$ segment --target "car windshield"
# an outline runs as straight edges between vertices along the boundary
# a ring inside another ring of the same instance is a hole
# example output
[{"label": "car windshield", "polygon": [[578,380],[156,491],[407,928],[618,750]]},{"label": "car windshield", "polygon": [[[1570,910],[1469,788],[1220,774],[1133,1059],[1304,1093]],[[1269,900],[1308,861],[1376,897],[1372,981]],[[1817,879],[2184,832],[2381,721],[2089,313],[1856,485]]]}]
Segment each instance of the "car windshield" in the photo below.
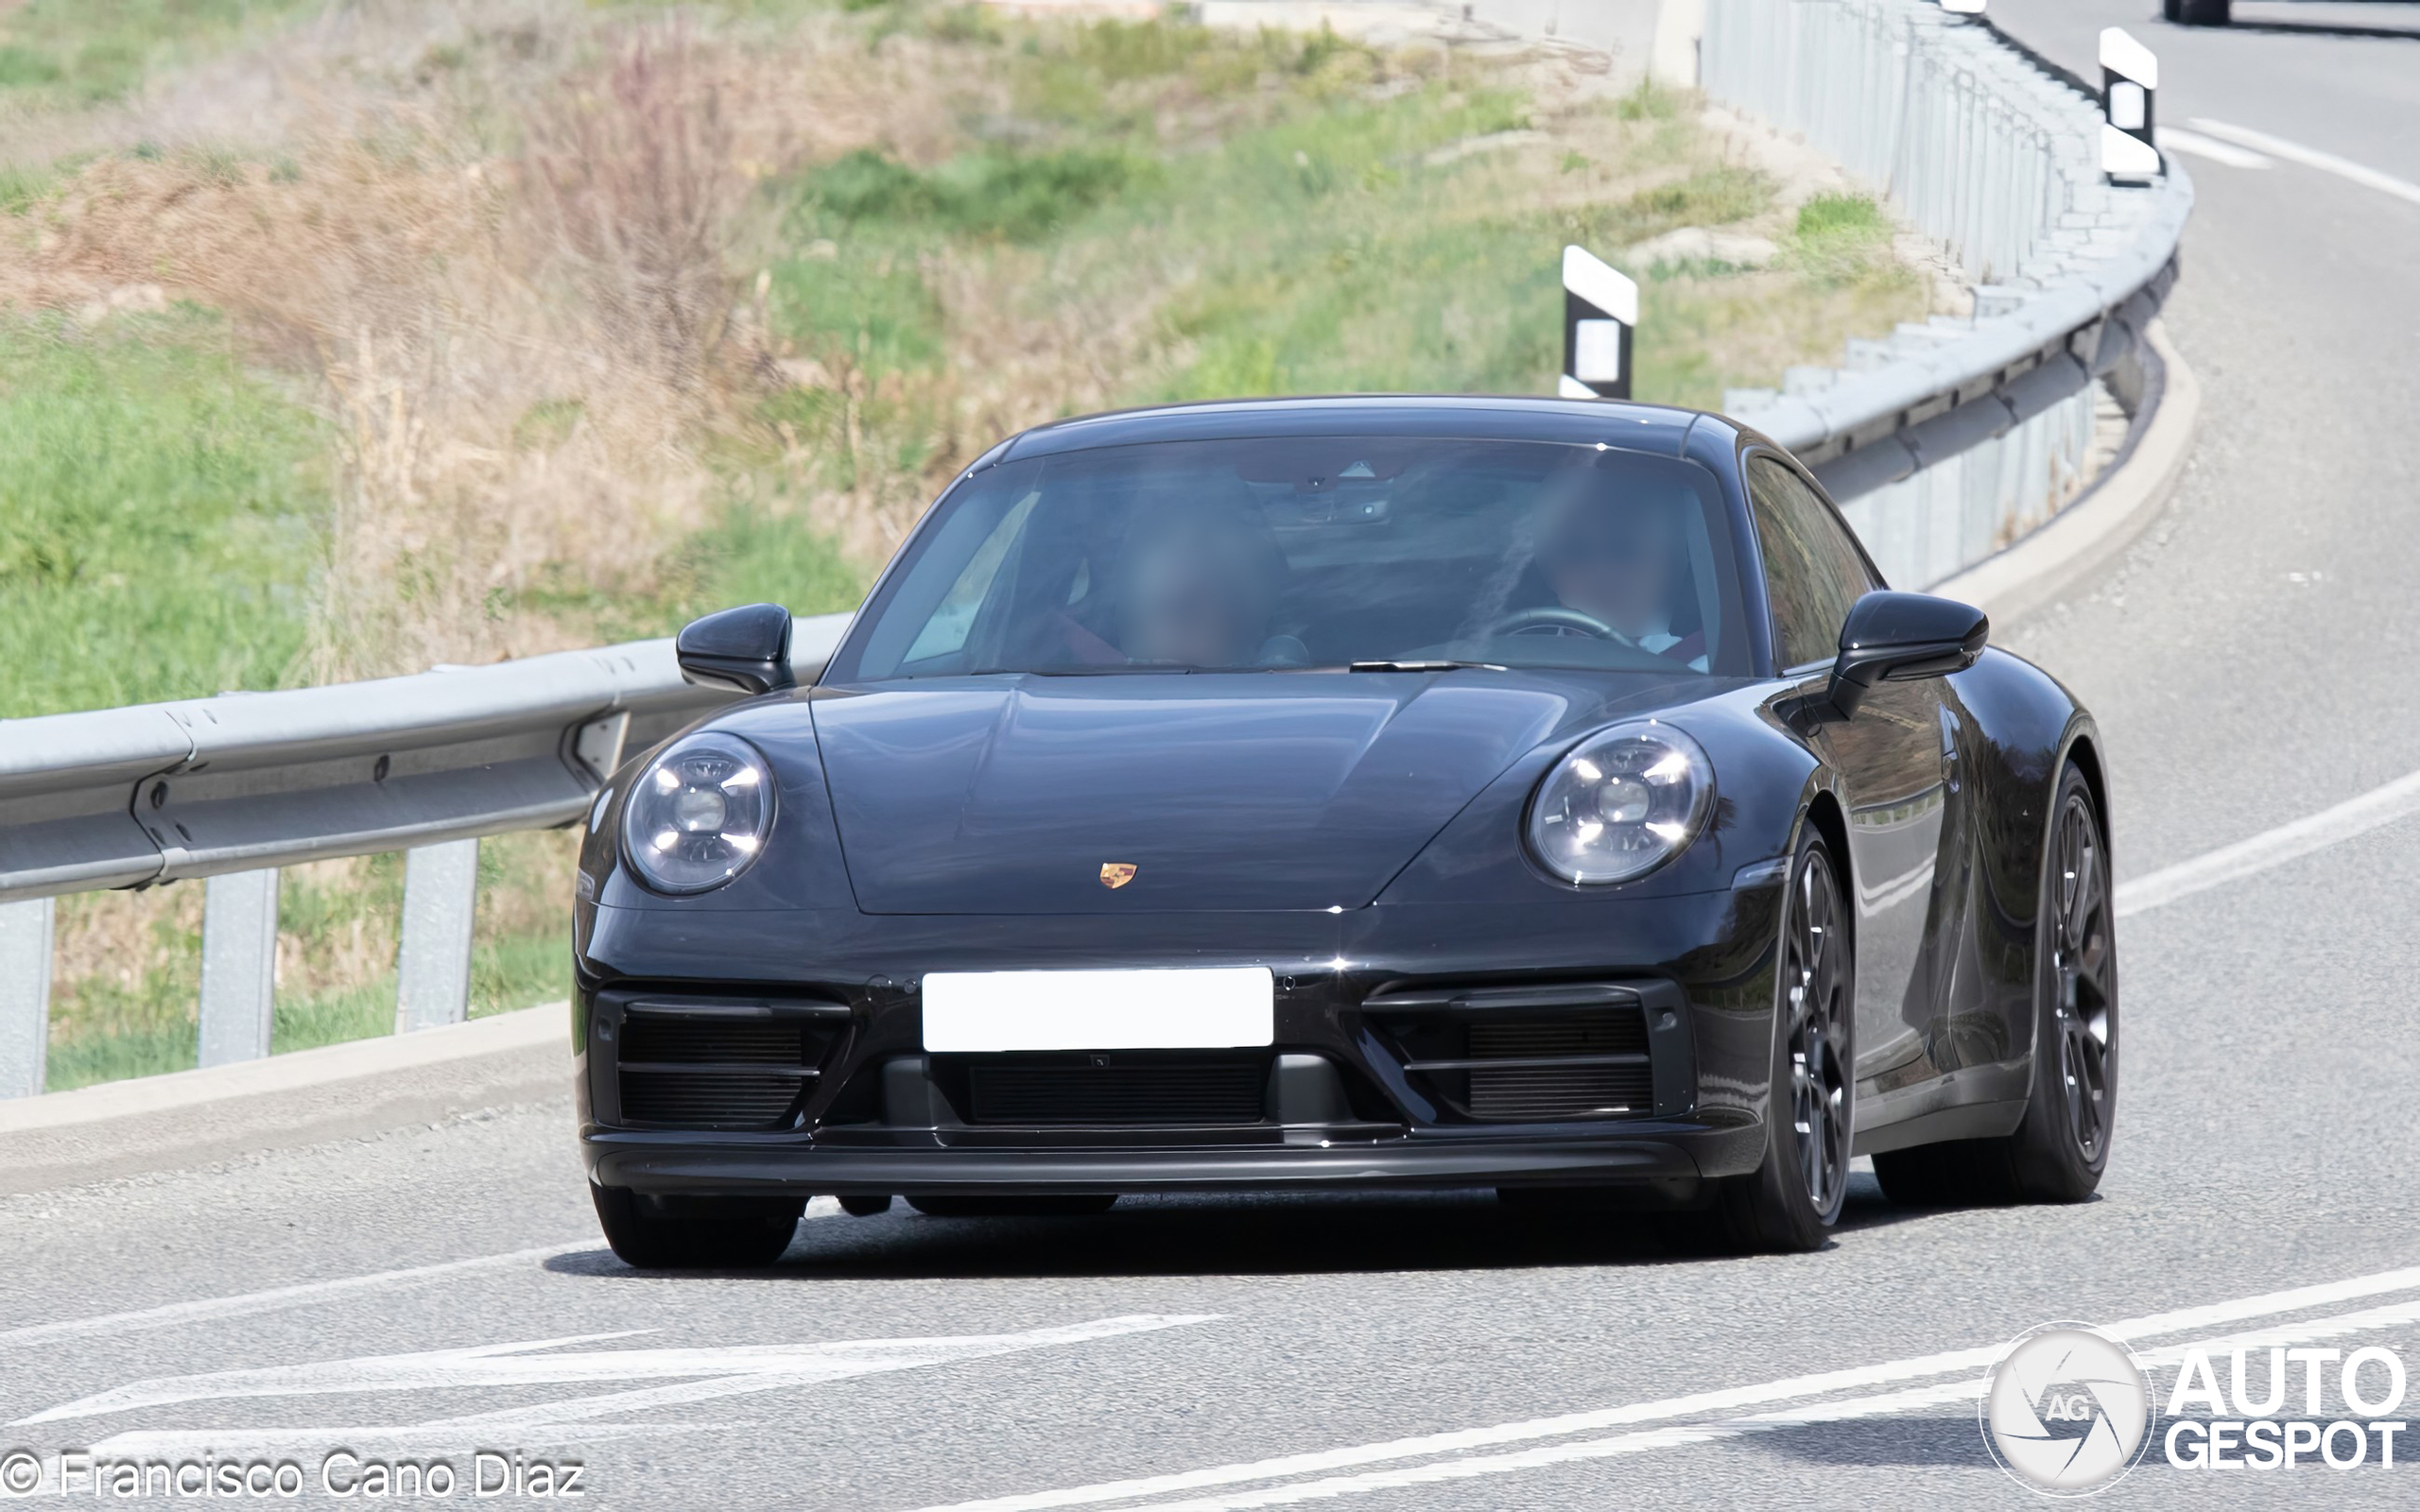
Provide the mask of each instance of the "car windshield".
[{"label": "car windshield", "polygon": [[947,496],[917,532],[835,669],[835,681],[1011,673],[1070,675],[1330,667],[1379,671],[1458,664],[1629,670],[1671,675],[1745,675],[1748,655],[1733,554],[1713,476],[1698,464],[1597,446],[1528,441],[1292,437],[1147,443],[1016,460],[977,473]]}]

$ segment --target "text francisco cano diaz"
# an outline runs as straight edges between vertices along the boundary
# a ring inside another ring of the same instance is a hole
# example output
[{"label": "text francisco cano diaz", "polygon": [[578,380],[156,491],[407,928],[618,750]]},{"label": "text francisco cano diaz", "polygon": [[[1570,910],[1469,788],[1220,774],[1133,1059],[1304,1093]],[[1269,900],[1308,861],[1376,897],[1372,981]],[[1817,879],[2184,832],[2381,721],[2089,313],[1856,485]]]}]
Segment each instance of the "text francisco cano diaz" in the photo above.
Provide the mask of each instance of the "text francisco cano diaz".
[{"label": "text francisco cano diaz", "polygon": [[540,1459],[516,1452],[478,1451],[465,1457],[377,1457],[337,1448],[310,1467],[295,1459],[221,1457],[208,1453],[192,1457],[112,1457],[79,1450],[62,1450],[45,1458],[29,1450],[0,1451],[0,1499],[38,1493],[86,1494],[104,1500],[170,1499],[288,1500],[302,1497],[378,1500],[584,1499],[589,1489],[582,1461]]}]

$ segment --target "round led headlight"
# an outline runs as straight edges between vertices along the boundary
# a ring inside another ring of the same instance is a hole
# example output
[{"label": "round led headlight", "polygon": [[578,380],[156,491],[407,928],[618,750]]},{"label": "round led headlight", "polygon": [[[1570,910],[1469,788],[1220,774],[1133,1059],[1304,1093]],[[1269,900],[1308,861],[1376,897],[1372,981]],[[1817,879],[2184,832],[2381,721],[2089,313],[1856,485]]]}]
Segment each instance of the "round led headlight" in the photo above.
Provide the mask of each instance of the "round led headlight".
[{"label": "round led headlight", "polygon": [[1670,726],[1652,721],[1616,725],[1582,742],[1551,769],[1532,801],[1528,826],[1530,845],[1539,861],[1556,875],[1573,884],[1595,885],[1626,882],[1644,875],[1684,850],[1700,831],[1713,800],[1713,772],[1705,754],[1693,739]]},{"label": "round led headlight", "polygon": [[769,834],[774,806],[771,773],[761,756],[749,745],[727,734],[702,731],[671,746],[639,775],[625,804],[623,826],[624,851],[633,868],[651,888],[673,895],[702,892],[728,883],[755,860]]}]

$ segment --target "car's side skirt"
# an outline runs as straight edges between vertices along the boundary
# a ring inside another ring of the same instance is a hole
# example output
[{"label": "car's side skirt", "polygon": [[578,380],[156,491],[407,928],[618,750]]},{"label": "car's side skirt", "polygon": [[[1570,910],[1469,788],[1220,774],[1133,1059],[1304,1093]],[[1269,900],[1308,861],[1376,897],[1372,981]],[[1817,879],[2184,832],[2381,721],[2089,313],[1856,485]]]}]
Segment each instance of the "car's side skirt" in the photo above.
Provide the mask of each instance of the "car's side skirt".
[{"label": "car's side skirt", "polygon": [[1851,1143],[1854,1155],[1864,1156],[1929,1143],[2005,1136],[2014,1130],[2028,1105],[2023,1097],[2017,1099],[1962,1104],[1921,1111],[1877,1126],[1863,1126],[1863,1108],[1859,1108],[1860,1124]]}]

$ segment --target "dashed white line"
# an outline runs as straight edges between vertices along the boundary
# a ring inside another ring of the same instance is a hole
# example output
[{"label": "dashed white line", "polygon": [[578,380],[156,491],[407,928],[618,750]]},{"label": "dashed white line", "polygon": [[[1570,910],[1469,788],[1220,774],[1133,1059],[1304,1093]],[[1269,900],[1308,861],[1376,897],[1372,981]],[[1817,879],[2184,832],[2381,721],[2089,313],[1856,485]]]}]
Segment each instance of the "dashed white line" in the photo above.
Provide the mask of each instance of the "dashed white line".
[{"label": "dashed white line", "polygon": [[2206,118],[2193,118],[2192,126],[2209,136],[2325,172],[2420,206],[2420,185],[2344,158],[2254,129]]},{"label": "dashed white line", "polygon": [[2395,780],[2332,807],[2118,885],[2114,895],[2115,913],[2121,918],[2156,908],[2187,896],[2265,870],[2420,812],[2420,771]]},{"label": "dashed white line", "polygon": [[2178,128],[2161,127],[2155,129],[2156,144],[2163,151],[2181,151],[2239,169],[2263,170],[2273,166],[2273,161],[2262,155],[2196,132]]},{"label": "dashed white line", "polygon": [[[1998,1357],[2003,1346],[1996,1344],[1612,1408],[1160,1475],[959,1503],[924,1512],[1027,1512],[1174,1496],[1279,1479],[1293,1484],[1150,1505],[1150,1512],[1218,1512],[1519,1469],[1696,1442],[1789,1425],[1815,1412],[1858,1416],[1972,1395],[1979,1373]],[[2207,1330],[2420,1288],[2419,1266],[2147,1315],[2103,1326],[2101,1331],[2128,1341]],[[1854,1390],[1951,1375],[1961,1378],[1944,1384],[1707,1424],[1673,1422]],[[2420,1318],[2420,1300],[2351,1315],[2361,1328]],[[1547,1445],[1537,1440],[1653,1422],[1670,1426],[1582,1442]],[[1510,1453],[1473,1455],[1468,1452],[1523,1442],[1534,1446]],[[2297,1334],[2346,1324],[2342,1318],[2296,1326]],[[1403,1461],[1459,1454],[1446,1463],[1406,1467]],[[1396,1468],[1355,1475],[1331,1473],[1386,1463]]]}]

